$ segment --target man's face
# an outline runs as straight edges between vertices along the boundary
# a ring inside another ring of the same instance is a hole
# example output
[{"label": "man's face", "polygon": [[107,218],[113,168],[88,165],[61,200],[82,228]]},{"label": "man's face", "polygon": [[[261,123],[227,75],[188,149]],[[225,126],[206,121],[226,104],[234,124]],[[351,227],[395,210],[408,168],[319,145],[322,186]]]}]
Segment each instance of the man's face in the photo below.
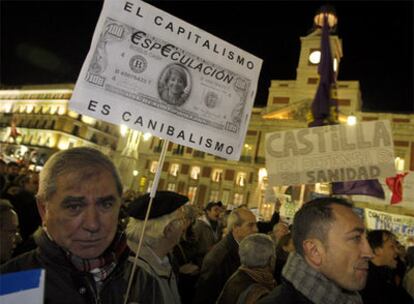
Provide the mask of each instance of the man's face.
[{"label": "man's face", "polygon": [[334,213],[335,219],[331,225],[325,242],[320,271],[329,279],[345,290],[354,291],[363,289],[365,287],[368,271],[368,262],[372,257],[372,252],[366,237],[364,225],[361,219],[349,208],[339,205],[333,205],[332,208]]},{"label": "man's face", "polygon": [[393,269],[397,268],[397,253],[396,242],[393,237],[385,236],[384,242],[382,247],[378,248],[376,248],[374,253],[375,255],[376,256],[380,258],[382,267],[383,266],[387,266]]},{"label": "man's face", "polygon": [[210,220],[217,221],[219,219],[220,211],[221,211],[219,206],[214,206],[209,210],[207,210],[207,216]]},{"label": "man's face", "polygon": [[240,209],[239,212],[242,222],[243,223],[239,226],[235,225],[233,228],[233,235],[235,239],[239,242],[249,235],[253,234],[258,232],[255,215],[249,210],[245,209]]},{"label": "man's face", "polygon": [[1,219],[2,223],[1,222],[0,239],[0,262],[4,262],[10,259],[19,239],[18,231],[19,232],[18,228],[19,224],[17,214],[12,210],[7,211]]},{"label": "man's face", "polygon": [[47,202],[38,202],[38,206],[43,222],[46,226],[48,232],[56,243],[78,257],[85,258],[95,258],[101,255],[111,243],[114,237],[116,232],[121,199],[117,191],[116,184],[114,178],[107,170],[100,168],[85,168],[82,172],[74,171],[65,173],[57,177],[56,182],[57,187],[55,192]]}]

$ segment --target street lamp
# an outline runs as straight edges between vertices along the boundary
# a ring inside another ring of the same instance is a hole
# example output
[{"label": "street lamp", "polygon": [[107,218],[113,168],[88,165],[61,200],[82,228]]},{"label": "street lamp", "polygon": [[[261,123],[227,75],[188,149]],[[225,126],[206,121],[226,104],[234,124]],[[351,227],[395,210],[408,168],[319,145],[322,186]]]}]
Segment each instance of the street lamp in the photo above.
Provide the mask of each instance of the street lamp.
[{"label": "street lamp", "polygon": [[316,13],[314,17],[314,25],[317,27],[322,28],[324,21],[324,16],[327,16],[327,19],[329,27],[331,31],[334,31],[337,24],[337,18],[335,9],[332,6],[326,5],[320,8]]},{"label": "street lamp", "polygon": [[348,116],[347,119],[347,125],[352,126],[356,124],[357,123],[357,119],[355,115],[352,114]]}]

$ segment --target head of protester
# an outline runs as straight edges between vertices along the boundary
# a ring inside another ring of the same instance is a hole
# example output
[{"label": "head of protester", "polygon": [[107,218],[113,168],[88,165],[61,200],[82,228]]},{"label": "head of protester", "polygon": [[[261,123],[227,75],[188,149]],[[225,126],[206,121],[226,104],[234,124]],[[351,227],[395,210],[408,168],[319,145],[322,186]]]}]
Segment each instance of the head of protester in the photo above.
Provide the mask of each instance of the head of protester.
[{"label": "head of protester", "polygon": [[336,303],[362,303],[361,297],[357,291],[363,289],[366,283],[369,261],[372,257],[372,252],[367,240],[363,220],[354,212],[350,203],[344,199],[329,197],[315,199],[307,203],[295,214],[292,232],[292,238],[296,252],[291,253],[282,271],[283,284],[276,288],[262,303],[268,303],[269,298],[276,301],[280,299],[280,295],[288,290],[295,303],[305,299],[314,303],[331,303],[332,298]]},{"label": "head of protester", "polygon": [[19,239],[19,224],[18,217],[11,204],[8,200],[4,199],[0,199],[0,264],[4,263],[10,259]]},{"label": "head of protester", "polygon": [[270,236],[260,233],[255,233],[246,237],[240,242],[239,249],[239,253],[241,265],[237,270],[227,281],[221,293],[217,302],[219,304],[231,303],[236,299],[238,303],[255,303],[261,298],[270,292],[276,285],[272,272],[274,267],[275,257],[275,246],[273,241]]},{"label": "head of protester", "polygon": [[58,152],[50,157],[40,174],[39,187],[37,195],[37,205],[42,221],[42,228],[37,230],[34,236],[38,248],[25,254],[19,256],[2,266],[1,272],[8,272],[36,268],[45,268],[47,273],[46,280],[45,302],[55,303],[59,302],[63,295],[70,303],[82,303],[114,301],[121,298],[125,283],[122,274],[128,253],[125,235],[118,227],[118,217],[121,203],[122,185],[119,175],[112,161],[101,152],[93,148],[79,147]]},{"label": "head of protester", "polygon": [[44,230],[50,239],[72,255],[85,259],[98,257],[107,249],[114,239],[117,229],[119,211],[121,203],[122,189],[122,184],[115,166],[106,156],[94,149],[88,148],[76,148],[54,154],[48,161],[40,174],[39,188],[37,196],[38,207],[42,220]]},{"label": "head of protester", "polygon": [[368,231],[367,238],[373,252],[373,257],[369,264],[369,268],[367,282],[365,288],[360,292],[364,303],[389,303],[410,304],[414,302],[409,293],[411,291],[403,287],[399,271],[397,271],[397,261],[398,257],[397,242],[397,237],[390,231],[383,229]]},{"label": "head of protester", "polygon": [[139,197],[128,205],[128,213],[130,217],[126,230],[129,247],[137,254],[143,229],[145,229],[142,246],[139,252],[138,266],[130,296],[138,300],[139,303],[180,303],[180,298],[176,282],[176,278],[170,260],[170,254],[175,245],[177,245],[186,227],[186,219],[183,209],[183,205],[189,201],[188,197],[169,191],[158,191],[153,199],[147,222],[145,222],[147,211],[150,205],[151,198],[149,193]]},{"label": "head of protester", "polygon": [[391,232],[387,230],[371,230],[367,235],[368,241],[372,249],[374,255],[371,262],[377,266],[385,266],[394,269],[397,267],[397,255],[398,257],[397,249],[396,236]]},{"label": "head of protester", "polygon": [[238,242],[240,242],[246,237],[251,234],[259,232],[258,231],[256,217],[248,208],[243,207],[239,208],[233,210],[230,214],[227,220],[227,226],[228,232],[232,234],[233,238]]}]

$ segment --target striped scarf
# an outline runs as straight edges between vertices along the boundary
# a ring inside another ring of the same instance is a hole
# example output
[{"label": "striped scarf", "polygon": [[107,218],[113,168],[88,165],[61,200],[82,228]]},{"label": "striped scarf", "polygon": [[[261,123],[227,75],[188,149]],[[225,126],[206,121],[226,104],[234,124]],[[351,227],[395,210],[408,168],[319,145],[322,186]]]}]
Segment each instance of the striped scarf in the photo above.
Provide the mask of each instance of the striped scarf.
[{"label": "striped scarf", "polygon": [[314,303],[323,304],[362,304],[362,300],[358,292],[344,291],[322,274],[309,266],[299,254],[295,253],[291,253],[282,271],[282,274],[285,279],[292,283],[296,290],[297,290]]},{"label": "striped scarf", "polygon": [[127,248],[126,237],[124,232],[120,231],[117,232],[112,243],[105,251],[102,255],[96,258],[88,259],[84,259],[79,257],[64,249],[54,242],[47,232],[45,228],[37,233],[37,241],[38,245],[43,247],[56,248],[53,250],[59,250],[64,253],[67,258],[74,267],[81,272],[90,272],[93,276],[96,282],[100,282],[106,279],[115,268],[120,258]]}]

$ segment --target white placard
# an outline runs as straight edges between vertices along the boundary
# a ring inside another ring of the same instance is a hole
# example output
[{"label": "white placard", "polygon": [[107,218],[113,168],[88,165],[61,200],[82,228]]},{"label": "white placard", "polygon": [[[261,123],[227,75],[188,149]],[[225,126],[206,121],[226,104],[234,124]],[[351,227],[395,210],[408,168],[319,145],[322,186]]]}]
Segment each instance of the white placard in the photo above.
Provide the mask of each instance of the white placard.
[{"label": "white placard", "polygon": [[269,178],[269,183],[274,186],[279,185],[293,185],[373,179],[395,175],[393,140],[389,121],[384,120],[359,123],[353,126],[343,125],[335,125],[270,133],[266,135],[266,166]]},{"label": "white placard", "polygon": [[123,124],[133,129],[148,132],[178,144],[190,147],[228,159],[238,160],[241,152],[256,92],[262,60],[200,29],[146,3],[136,0],[106,0],[94,33],[92,44],[77,81],[69,106],[73,110],[85,115],[117,124]]},{"label": "white placard", "polygon": [[385,229],[390,231],[396,234],[401,235],[408,237],[409,236],[414,237],[414,217],[407,216],[388,213],[375,210],[367,208],[365,208],[365,218],[367,229]]}]

